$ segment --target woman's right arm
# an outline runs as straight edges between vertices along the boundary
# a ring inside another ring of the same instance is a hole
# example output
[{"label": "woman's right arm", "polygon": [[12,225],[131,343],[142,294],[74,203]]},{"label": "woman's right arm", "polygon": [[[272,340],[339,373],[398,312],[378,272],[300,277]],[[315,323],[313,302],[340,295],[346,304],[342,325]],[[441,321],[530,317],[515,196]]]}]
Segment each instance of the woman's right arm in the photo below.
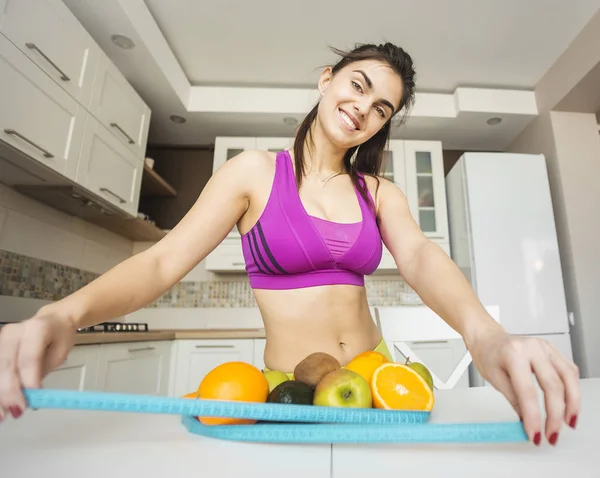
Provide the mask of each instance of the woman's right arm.
[{"label": "woman's right arm", "polygon": [[224,239],[248,208],[254,176],[259,173],[265,162],[263,152],[247,151],[229,160],[211,177],[194,205],[172,231],[150,248],[122,262],[71,295],[41,308],[35,316],[22,322],[6,325],[0,330],[0,419],[3,409],[15,416],[27,406],[21,388],[39,388],[44,376],[61,364],[74,344],[77,329],[123,316],[144,307],[165,293],[201,261]]}]

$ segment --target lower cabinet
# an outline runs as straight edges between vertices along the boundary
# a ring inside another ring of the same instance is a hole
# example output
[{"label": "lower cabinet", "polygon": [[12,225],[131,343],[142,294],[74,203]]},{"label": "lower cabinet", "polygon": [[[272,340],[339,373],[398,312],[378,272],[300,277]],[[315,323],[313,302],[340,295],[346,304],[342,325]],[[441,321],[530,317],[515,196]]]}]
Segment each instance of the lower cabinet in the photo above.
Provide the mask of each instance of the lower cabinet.
[{"label": "lower cabinet", "polygon": [[129,393],[166,396],[168,391],[172,341],[159,341],[157,342],[141,342],[117,344],[108,344],[100,347],[98,356],[97,389],[105,392]]},{"label": "lower cabinet", "polygon": [[[443,382],[447,382],[453,372],[467,351],[466,347],[462,339],[452,339],[450,340],[407,342],[407,346],[414,352],[415,356],[409,357],[411,361],[416,361],[425,364],[430,370],[434,374]],[[391,347],[391,352],[396,362],[404,363],[406,358],[393,341],[390,345]],[[468,370],[467,369],[460,378],[454,388],[469,388],[469,382]]]},{"label": "lower cabinet", "polygon": [[134,393],[166,396],[168,392],[172,341],[157,341],[155,342],[140,342],[94,345],[83,345],[74,347],[64,363],[45,378],[43,384],[44,388],[115,392],[120,393]]},{"label": "lower cabinet", "polygon": [[86,390],[96,390],[99,345],[90,345],[88,346],[78,346],[74,347],[63,364],[45,377],[43,381],[43,387],[47,389],[63,389],[83,391]]},{"label": "lower cabinet", "polygon": [[200,340],[178,340],[174,342],[173,359],[171,370],[170,396],[181,396],[197,390],[200,383],[206,374],[222,363],[233,361],[240,361],[254,364],[255,339],[204,339]]}]

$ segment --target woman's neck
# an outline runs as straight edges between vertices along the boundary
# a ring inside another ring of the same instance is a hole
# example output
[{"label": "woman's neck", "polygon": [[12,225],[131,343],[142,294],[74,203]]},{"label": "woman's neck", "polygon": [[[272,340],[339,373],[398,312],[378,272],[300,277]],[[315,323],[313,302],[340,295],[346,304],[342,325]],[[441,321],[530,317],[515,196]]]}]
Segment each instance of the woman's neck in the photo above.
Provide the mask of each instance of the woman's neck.
[{"label": "woman's neck", "polygon": [[311,127],[312,139],[308,134],[304,147],[304,156],[306,168],[306,173],[313,172],[320,176],[324,176],[342,171],[344,167],[343,162],[347,149],[337,147],[326,137],[317,119]]}]

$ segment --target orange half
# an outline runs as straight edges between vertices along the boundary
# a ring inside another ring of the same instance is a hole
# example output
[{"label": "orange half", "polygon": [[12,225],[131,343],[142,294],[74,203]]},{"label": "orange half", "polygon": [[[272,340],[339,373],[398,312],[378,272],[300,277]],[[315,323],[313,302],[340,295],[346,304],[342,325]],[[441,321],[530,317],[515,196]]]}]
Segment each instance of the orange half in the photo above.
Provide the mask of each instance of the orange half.
[{"label": "orange half", "polygon": [[403,364],[397,363],[385,363],[378,367],[373,374],[371,381],[371,387],[374,407],[381,409],[423,411],[431,411],[434,404],[434,397],[433,392],[429,387],[427,383],[417,372]]}]

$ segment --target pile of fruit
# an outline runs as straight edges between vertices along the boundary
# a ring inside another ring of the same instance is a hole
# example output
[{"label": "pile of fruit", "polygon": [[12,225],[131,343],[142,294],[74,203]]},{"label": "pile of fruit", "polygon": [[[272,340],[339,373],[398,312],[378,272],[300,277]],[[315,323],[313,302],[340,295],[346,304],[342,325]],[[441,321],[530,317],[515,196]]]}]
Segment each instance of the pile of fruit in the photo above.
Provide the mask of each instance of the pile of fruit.
[{"label": "pile of fruit", "polygon": [[[370,351],[358,355],[343,367],[332,355],[319,352],[309,355],[297,365],[291,379],[287,374],[276,370],[263,372],[254,366],[244,362],[226,362],[214,368],[204,377],[197,390],[184,396],[188,398],[266,403],[294,404],[339,407],[372,408],[395,410],[430,411],[434,404],[433,381],[429,371],[422,363],[410,363],[408,359],[404,364],[391,362],[383,355],[375,351]],[[233,424],[254,424],[257,420],[220,417],[198,417],[199,421],[206,425]]]}]

